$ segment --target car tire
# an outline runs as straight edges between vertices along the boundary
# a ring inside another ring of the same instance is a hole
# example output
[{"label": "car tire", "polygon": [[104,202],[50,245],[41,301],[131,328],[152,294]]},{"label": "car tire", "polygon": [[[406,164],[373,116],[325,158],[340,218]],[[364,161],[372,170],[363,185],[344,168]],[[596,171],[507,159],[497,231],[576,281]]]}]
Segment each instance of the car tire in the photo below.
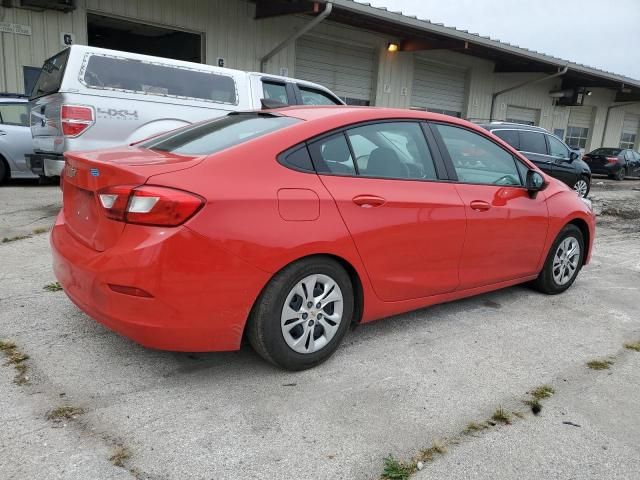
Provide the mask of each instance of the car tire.
[{"label": "car tire", "polygon": [[590,190],[590,179],[585,176],[581,176],[576,182],[573,187],[580,197],[587,198]]},{"label": "car tire", "polygon": [[[344,336],[352,320],[354,311],[354,289],[348,273],[337,261],[326,257],[310,257],[296,262],[286,267],[274,276],[264,289],[251,312],[247,327],[247,336],[252,346],[258,354],[266,360],[284,369],[295,371],[311,368],[323,362],[333,354]],[[324,301],[326,305],[319,304]]]},{"label": "car tire", "polygon": [[4,158],[5,157],[0,156],[0,184],[4,183],[4,182],[10,178],[10,170]]},{"label": "car tire", "polygon": [[625,167],[621,167],[619,171],[615,174],[614,179],[618,181],[620,181],[624,180],[626,174],[626,170]]},{"label": "car tire", "polygon": [[[568,224],[561,230],[549,251],[542,270],[533,285],[541,292],[552,295],[561,293],[568,289],[574,282],[583,265],[585,251],[583,234],[579,228],[572,224]],[[579,249],[576,255],[571,254],[572,250],[576,245]]]}]

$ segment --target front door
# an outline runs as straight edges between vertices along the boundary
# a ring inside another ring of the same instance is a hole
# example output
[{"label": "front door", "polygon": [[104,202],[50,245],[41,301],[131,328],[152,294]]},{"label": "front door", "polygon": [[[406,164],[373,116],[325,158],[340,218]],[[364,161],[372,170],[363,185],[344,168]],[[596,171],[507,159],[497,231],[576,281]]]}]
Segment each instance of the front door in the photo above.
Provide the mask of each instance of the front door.
[{"label": "front door", "polygon": [[358,126],[317,141],[308,146],[322,181],[335,200],[341,214],[352,236],[377,296],[384,301],[399,301],[454,291],[459,285],[458,266],[463,246],[466,220],[464,208],[454,184],[441,182],[419,122],[395,121]]},{"label": "front door", "polygon": [[524,176],[527,167],[507,151],[486,136],[465,128],[442,124],[433,124],[432,129],[438,140],[442,153],[457,179],[456,188],[465,206],[467,221],[466,237],[460,265],[460,289],[466,289],[524,277],[535,274],[542,254],[548,227],[548,214],[543,191],[532,198],[524,186]]}]

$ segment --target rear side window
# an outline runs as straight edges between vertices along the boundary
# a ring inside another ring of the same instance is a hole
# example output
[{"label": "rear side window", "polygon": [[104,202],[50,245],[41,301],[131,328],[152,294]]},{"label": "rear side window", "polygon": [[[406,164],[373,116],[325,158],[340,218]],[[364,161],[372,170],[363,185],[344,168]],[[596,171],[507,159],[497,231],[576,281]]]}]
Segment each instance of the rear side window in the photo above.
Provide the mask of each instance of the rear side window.
[{"label": "rear side window", "polygon": [[461,128],[436,123],[436,128],[441,137],[450,157],[460,182],[476,184],[507,185],[520,186],[522,184],[515,160],[511,154],[488,139],[474,132]]},{"label": "rear side window", "polygon": [[139,145],[144,148],[191,156],[209,155],[297,123],[302,120],[289,117],[254,114],[248,115],[236,115],[228,116],[161,136]]},{"label": "rear side window", "polygon": [[329,173],[341,175],[355,175],[356,172],[350,150],[343,132],[327,137],[309,144],[309,150],[315,166],[318,173]]},{"label": "rear side window", "polygon": [[27,103],[0,103],[0,124],[19,126],[29,126],[29,112]]},{"label": "rear side window", "polygon": [[336,99],[332,97],[328,94],[319,90],[309,88],[300,86],[299,87],[302,98],[302,104],[307,105],[341,105]]},{"label": "rear side window", "polygon": [[519,150],[519,144],[520,146],[518,131],[514,130],[500,130],[491,132],[493,133],[514,148]]},{"label": "rear side window", "polygon": [[199,100],[234,105],[238,103],[236,84],[233,77],[209,71],[118,57],[104,55],[88,54],[80,74],[80,81],[89,88],[134,92],[148,95]]},{"label": "rear side window", "polygon": [[547,147],[545,138],[544,134],[535,132],[520,131],[520,146],[519,150],[526,152],[535,153],[540,154],[547,155]]},{"label": "rear side window", "polygon": [[31,99],[50,94],[55,93],[60,89],[69,55],[70,50],[67,49],[52,57],[45,61],[39,75],[35,85],[31,93]]}]

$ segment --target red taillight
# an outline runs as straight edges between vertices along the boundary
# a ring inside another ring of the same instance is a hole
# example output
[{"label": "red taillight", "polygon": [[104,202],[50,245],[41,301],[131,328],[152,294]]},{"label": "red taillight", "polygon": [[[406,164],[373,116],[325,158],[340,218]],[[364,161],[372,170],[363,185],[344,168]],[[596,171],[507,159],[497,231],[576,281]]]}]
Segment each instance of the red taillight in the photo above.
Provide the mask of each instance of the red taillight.
[{"label": "red taillight", "polygon": [[183,191],[165,187],[153,186],[142,186],[138,187],[129,185],[109,187],[98,191],[98,199],[105,212],[106,216],[111,219],[128,223],[161,226],[178,226],[193,216],[204,204],[204,200],[199,196]]},{"label": "red taillight", "polygon": [[65,136],[74,137],[78,136],[95,123],[94,115],[94,111],[92,107],[71,105],[62,105],[61,110],[61,123],[62,131]]},{"label": "red taillight", "polygon": [[606,157],[607,162],[610,164],[617,163],[618,159],[618,157]]}]

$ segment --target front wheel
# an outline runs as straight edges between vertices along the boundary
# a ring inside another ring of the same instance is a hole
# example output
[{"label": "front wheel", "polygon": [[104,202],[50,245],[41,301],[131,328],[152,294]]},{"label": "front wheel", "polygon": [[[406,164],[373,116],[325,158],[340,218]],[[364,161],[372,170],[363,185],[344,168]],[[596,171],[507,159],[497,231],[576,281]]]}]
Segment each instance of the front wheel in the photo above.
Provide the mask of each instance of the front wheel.
[{"label": "front wheel", "polygon": [[626,175],[626,171],[625,167],[621,167],[619,171],[614,175],[615,180],[620,181],[624,180],[624,179]]},{"label": "front wheel", "polygon": [[569,224],[563,228],[554,242],[549,252],[542,270],[535,282],[536,288],[542,292],[548,294],[556,294],[561,293],[568,289],[574,282],[583,264],[585,250],[584,243],[584,238],[579,228],[573,224]]},{"label": "front wheel", "polygon": [[573,188],[581,198],[587,198],[590,188],[590,183],[587,177],[582,177],[574,184]]},{"label": "front wheel", "polygon": [[353,287],[348,274],[340,264],[332,259],[321,257],[313,257],[293,263],[274,276],[261,295],[253,309],[247,327],[247,336],[254,350],[266,360],[280,367],[290,370],[301,370],[313,367],[323,362],[333,354],[344,336],[353,316],[354,308],[354,296]]}]

